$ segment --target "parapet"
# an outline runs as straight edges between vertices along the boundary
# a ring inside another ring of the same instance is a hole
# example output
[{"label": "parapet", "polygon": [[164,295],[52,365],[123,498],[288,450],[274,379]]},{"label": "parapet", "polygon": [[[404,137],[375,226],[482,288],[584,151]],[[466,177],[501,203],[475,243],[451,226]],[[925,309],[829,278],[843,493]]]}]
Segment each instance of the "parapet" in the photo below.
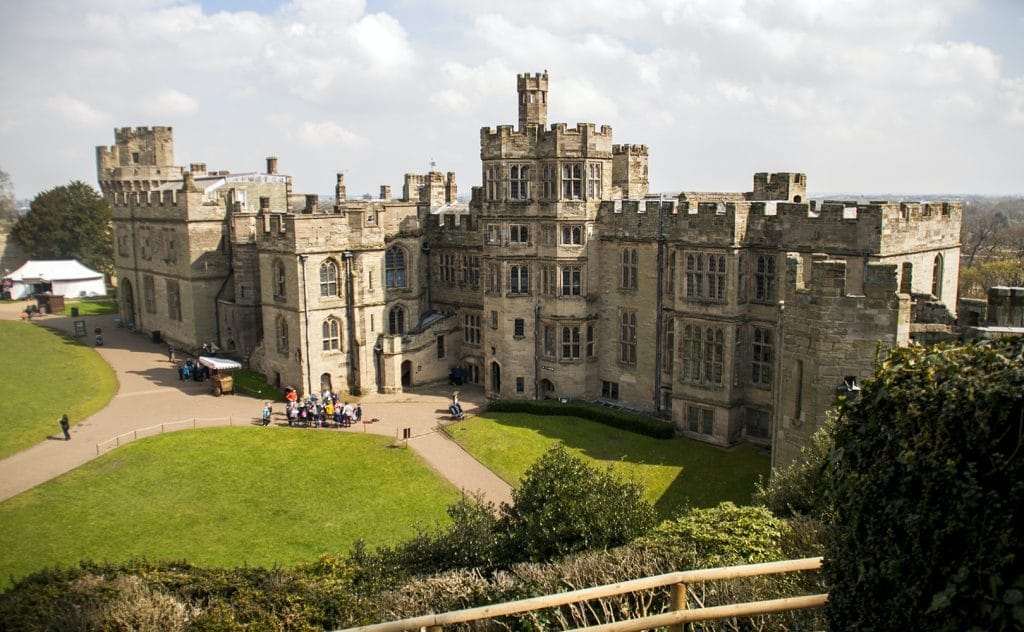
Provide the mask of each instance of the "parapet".
[{"label": "parapet", "polygon": [[613,156],[614,155],[648,156],[648,146],[641,144],[613,144],[612,149]]},{"label": "parapet", "polygon": [[754,173],[753,182],[753,189],[750,199],[757,201],[777,201],[802,202],[806,197],[806,175],[802,173],[782,172],[770,174],[765,172]]}]

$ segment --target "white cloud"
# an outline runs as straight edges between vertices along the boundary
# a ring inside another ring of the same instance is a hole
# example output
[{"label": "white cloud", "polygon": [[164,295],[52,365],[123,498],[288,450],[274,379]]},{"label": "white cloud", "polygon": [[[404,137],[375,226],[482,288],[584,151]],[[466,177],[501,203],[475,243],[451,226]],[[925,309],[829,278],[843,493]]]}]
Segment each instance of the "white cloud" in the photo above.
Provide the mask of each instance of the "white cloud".
[{"label": "white cloud", "polygon": [[318,122],[304,121],[297,126],[294,133],[296,138],[307,147],[322,148],[330,146],[337,147],[349,147],[363,144],[362,139],[355,133],[332,121],[324,121]]},{"label": "white cloud", "polygon": [[443,89],[432,94],[430,98],[431,103],[455,112],[460,112],[466,110],[470,104],[469,99],[461,92],[451,89]]},{"label": "white cloud", "polygon": [[414,53],[408,42],[405,31],[394,18],[385,13],[377,13],[365,16],[349,28],[348,32],[362,57],[373,69],[387,71],[404,71],[413,65]]},{"label": "white cloud", "polygon": [[64,94],[58,94],[47,100],[47,104],[50,110],[62,117],[67,123],[88,126],[99,124],[109,120],[108,115],[83,100]]},{"label": "white cloud", "polygon": [[753,94],[749,87],[724,81],[715,82],[715,89],[720,95],[728,101],[736,103],[743,103],[752,100]]},{"label": "white cloud", "polygon": [[164,88],[151,95],[144,95],[140,98],[139,109],[154,117],[168,117],[189,116],[197,113],[200,109],[198,100],[186,94],[172,88]]}]

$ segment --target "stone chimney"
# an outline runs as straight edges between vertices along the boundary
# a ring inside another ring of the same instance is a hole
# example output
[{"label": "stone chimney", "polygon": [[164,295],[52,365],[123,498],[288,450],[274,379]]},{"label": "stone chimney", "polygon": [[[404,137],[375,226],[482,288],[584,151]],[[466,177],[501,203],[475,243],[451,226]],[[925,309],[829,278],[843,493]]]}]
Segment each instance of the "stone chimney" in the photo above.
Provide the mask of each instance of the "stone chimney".
[{"label": "stone chimney", "polygon": [[305,207],[303,210],[303,214],[310,214],[315,212],[317,208],[318,204],[318,194],[307,194],[305,197]]},{"label": "stone chimney", "polygon": [[391,200],[391,187],[388,185],[380,185],[380,200]]},{"label": "stone chimney", "polygon": [[278,158],[275,156],[271,156],[266,158],[266,173],[270,175],[274,175],[278,173]]},{"label": "stone chimney", "polygon": [[337,178],[336,182],[335,195],[336,202],[340,204],[345,202],[347,198],[346,186],[343,173],[337,173]]}]

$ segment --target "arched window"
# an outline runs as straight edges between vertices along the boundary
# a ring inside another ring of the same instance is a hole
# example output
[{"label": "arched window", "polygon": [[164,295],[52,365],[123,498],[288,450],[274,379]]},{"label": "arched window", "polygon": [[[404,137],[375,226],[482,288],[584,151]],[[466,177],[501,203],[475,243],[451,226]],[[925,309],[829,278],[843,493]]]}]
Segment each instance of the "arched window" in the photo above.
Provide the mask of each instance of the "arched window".
[{"label": "arched window", "polygon": [[940,300],[942,299],[943,279],[943,255],[937,254],[934,260],[933,271],[932,290],[931,292],[933,296]]},{"label": "arched window", "polygon": [[391,288],[402,288],[406,287],[406,255],[403,248],[396,246],[387,251],[385,257],[385,275],[386,287]]},{"label": "arched window", "polygon": [[275,259],[272,266],[273,272],[273,295],[276,300],[283,300],[286,298],[286,275],[284,263],[279,259]]},{"label": "arched window", "polygon": [[388,323],[389,327],[389,334],[396,335],[405,333],[405,310],[401,307],[395,307],[390,310]]},{"label": "arched window", "polygon": [[289,338],[287,321],[282,317],[278,317],[276,320],[276,330],[277,350],[282,353],[287,354],[289,349]]},{"label": "arched window", "polygon": [[323,297],[338,296],[338,265],[333,259],[327,259],[320,267],[320,295]]},{"label": "arched window", "polygon": [[335,317],[330,317],[324,321],[322,326],[323,346],[323,351],[336,351],[340,349],[340,333],[341,329],[339,321]]}]

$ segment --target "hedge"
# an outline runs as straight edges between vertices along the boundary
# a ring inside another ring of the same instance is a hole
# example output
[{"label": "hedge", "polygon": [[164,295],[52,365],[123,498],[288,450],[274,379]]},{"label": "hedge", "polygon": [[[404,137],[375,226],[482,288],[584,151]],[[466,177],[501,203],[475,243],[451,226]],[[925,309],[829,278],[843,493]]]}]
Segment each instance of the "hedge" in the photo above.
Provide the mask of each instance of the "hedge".
[{"label": "hedge", "polygon": [[609,426],[643,435],[661,439],[672,439],[675,435],[675,427],[672,422],[640,414],[575,400],[564,403],[554,400],[494,400],[488,406],[488,411],[501,412],[516,412],[540,415],[548,415],[571,416],[586,419]]}]

